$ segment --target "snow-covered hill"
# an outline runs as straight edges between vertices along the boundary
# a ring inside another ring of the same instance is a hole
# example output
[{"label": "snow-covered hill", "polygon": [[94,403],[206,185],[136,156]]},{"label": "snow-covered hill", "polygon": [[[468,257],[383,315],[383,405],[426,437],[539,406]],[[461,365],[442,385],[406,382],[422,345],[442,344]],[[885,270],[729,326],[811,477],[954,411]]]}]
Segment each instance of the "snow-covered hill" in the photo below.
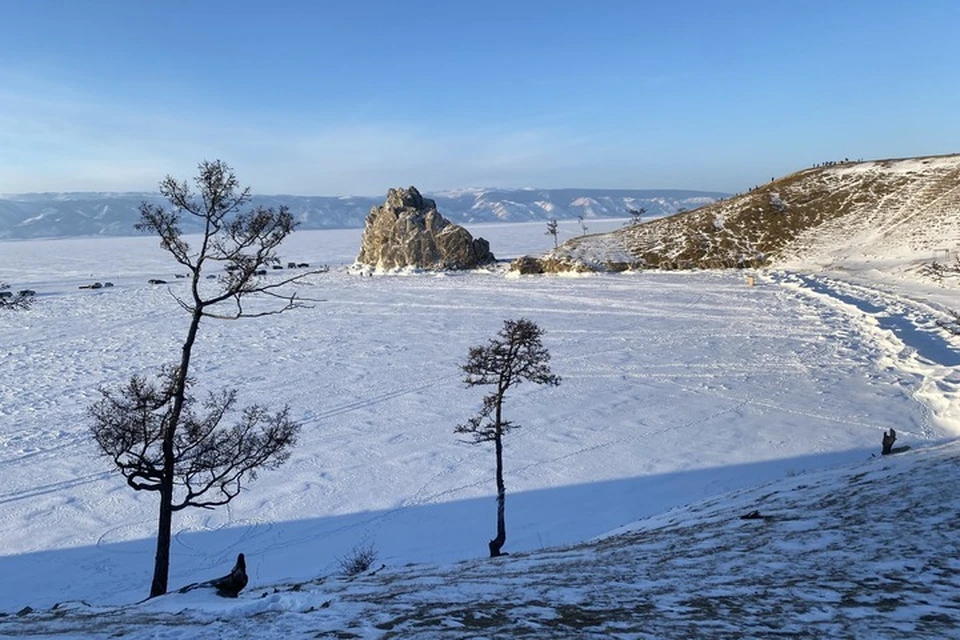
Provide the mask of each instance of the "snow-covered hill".
[{"label": "snow-covered hill", "polygon": [[258,585],[235,601],[227,601],[206,590],[177,594],[121,609],[74,601],[53,609],[0,619],[0,633],[18,636],[164,638],[220,637],[241,640],[267,638],[525,638],[716,639],[783,638],[943,639],[958,637],[960,582],[960,492],[942,490],[960,483],[960,446],[955,442],[828,470],[806,473],[675,509],[584,544],[481,561],[375,567],[366,575],[351,577],[328,575],[305,581]]},{"label": "snow-covered hill", "polygon": [[955,258],[960,247],[960,155],[849,163],[807,169],[770,182],[747,193],[682,214],[598,236],[572,240],[547,256],[559,265],[594,269],[636,267],[667,268],[765,266],[846,269],[880,268],[886,270],[915,268],[919,263]]},{"label": "snow-covered hill", "polygon": [[[717,200],[725,193],[676,190],[524,189],[466,189],[424,195],[435,199],[442,215],[458,223],[534,221],[532,220],[626,217],[628,208],[645,208],[650,218],[672,214],[681,209],[692,209]],[[138,220],[138,208],[141,202],[165,203],[157,193],[45,193],[0,196],[0,239],[90,236],[117,236],[136,235],[133,226]],[[383,203],[384,197],[343,196],[339,197],[309,196],[256,196],[251,205],[273,207],[286,204],[298,219],[302,230],[362,227],[371,207]],[[190,226],[190,220],[184,219],[184,231],[198,231]]]}]

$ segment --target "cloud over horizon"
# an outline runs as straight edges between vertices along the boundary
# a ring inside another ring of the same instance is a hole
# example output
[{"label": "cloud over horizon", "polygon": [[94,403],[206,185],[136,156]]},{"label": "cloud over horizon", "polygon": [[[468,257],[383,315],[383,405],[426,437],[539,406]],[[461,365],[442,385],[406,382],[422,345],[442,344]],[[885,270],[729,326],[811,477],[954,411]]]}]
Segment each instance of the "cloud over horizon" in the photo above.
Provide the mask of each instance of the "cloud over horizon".
[{"label": "cloud over horizon", "polygon": [[8,75],[0,92],[0,148],[0,193],[59,191],[152,191],[165,175],[189,178],[201,159],[223,158],[259,192],[310,195],[375,195],[397,184],[423,184],[425,189],[436,190],[475,186],[522,187],[556,187],[585,173],[616,149],[609,142],[547,126],[525,129],[505,127],[448,132],[405,122],[347,123],[325,127],[303,122],[249,123],[231,114],[214,119],[208,115],[166,111],[147,105],[124,105],[67,87],[19,81]]},{"label": "cloud over horizon", "polygon": [[846,157],[884,158],[960,152],[960,70],[955,63],[955,25],[960,23],[960,3],[904,3],[891,0],[810,1],[801,3],[683,0],[666,4],[601,1],[588,5],[492,0],[482,5],[444,2],[321,3],[293,0],[279,4],[168,1],[162,5],[104,0],[94,3],[13,3],[4,10],[4,38],[0,39],[0,191],[152,190],[166,174],[187,179],[202,159],[223,158],[258,192],[312,195],[376,195],[390,186],[413,183],[429,190],[482,187],[684,189],[735,192],[814,163]]}]

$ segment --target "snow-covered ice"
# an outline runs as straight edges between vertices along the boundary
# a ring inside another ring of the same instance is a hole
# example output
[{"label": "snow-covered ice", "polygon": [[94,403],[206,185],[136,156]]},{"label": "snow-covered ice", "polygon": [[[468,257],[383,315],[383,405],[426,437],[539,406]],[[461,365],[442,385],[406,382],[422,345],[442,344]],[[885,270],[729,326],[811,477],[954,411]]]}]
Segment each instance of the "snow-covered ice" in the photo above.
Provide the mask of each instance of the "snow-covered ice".
[{"label": "snow-covered ice", "polygon": [[[176,513],[170,584],[174,587],[225,573],[239,551],[246,554],[253,589],[307,581],[337,572],[339,559],[362,541],[374,544],[388,568],[414,563],[449,563],[483,557],[494,527],[493,455],[489,447],[461,442],[452,429],[477,410],[482,392],[463,388],[458,367],[470,347],[492,337],[505,318],[528,317],[542,326],[561,387],[546,389],[523,384],[506,402],[507,416],[524,426],[505,439],[508,551],[521,552],[577,543],[670,509],[756,485],[868,459],[889,427],[916,450],[960,434],[958,345],[931,323],[938,309],[907,295],[827,278],[783,272],[760,273],[753,288],[736,272],[657,273],[505,278],[503,272],[359,276],[345,269],[359,246],[360,230],[296,232],[283,248],[281,259],[332,265],[298,290],[312,306],[266,319],[202,324],[193,369],[200,390],[235,385],[246,402],[288,403],[304,426],[300,444],[284,468],[262,474],[227,508]],[[31,312],[0,316],[0,613],[82,600],[98,608],[133,603],[146,596],[152,568],[156,506],[153,495],[130,490],[88,438],[86,408],[98,398],[98,385],[112,386],[174,360],[188,320],[171,295],[187,284],[176,279],[173,264],[151,238],[0,242],[0,280],[39,291]],[[471,226],[501,259],[551,247],[543,223]],[[205,616],[248,615],[271,604],[272,599],[229,603],[202,600]],[[91,281],[113,281],[112,289],[79,290]],[[561,223],[561,234],[578,234],[577,223]],[[163,278],[168,286],[149,286],[148,278]]]}]

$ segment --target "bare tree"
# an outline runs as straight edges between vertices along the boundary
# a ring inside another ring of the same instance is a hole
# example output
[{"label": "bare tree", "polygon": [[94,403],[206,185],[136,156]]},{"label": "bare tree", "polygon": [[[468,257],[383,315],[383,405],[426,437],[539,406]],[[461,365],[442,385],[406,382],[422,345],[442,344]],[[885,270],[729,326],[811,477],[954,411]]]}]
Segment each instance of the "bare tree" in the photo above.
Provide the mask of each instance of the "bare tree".
[{"label": "bare tree", "polygon": [[34,292],[31,290],[22,290],[15,293],[10,291],[9,284],[0,281],[0,309],[13,310],[24,310],[29,309],[33,301]]},{"label": "bare tree", "polygon": [[467,386],[489,385],[495,387],[494,391],[485,396],[479,413],[463,424],[457,426],[454,432],[472,435],[474,443],[494,442],[496,459],[497,508],[497,535],[488,544],[491,558],[499,556],[506,540],[505,521],[505,487],[503,475],[503,434],[520,426],[503,418],[503,404],[508,390],[526,381],[553,386],[560,385],[561,378],[553,374],[548,366],[550,355],[540,340],[544,331],[532,321],[524,319],[505,321],[501,331],[485,345],[470,348],[467,362],[460,367],[466,375],[464,381]]},{"label": "bare tree", "polygon": [[[159,185],[171,208],[142,203],[138,229],[158,234],[161,246],[190,274],[189,296],[173,296],[191,318],[177,365],[162,369],[157,385],[137,376],[118,392],[102,391],[103,398],[89,410],[93,420],[91,431],[103,454],[109,457],[133,489],[159,493],[157,548],[150,597],[166,593],[169,568],[172,513],[188,506],[210,508],[227,503],[238,495],[244,477],[254,478],[257,468],[273,468],[286,460],[300,427],[290,419],[288,407],[272,415],[259,405],[244,408],[233,426],[223,426],[225,418],[236,411],[236,391],[231,389],[212,394],[200,404],[189,394],[191,357],[202,318],[235,319],[266,316],[302,306],[296,295],[281,292],[313,271],[271,282],[261,275],[263,266],[277,263],[276,248],[296,227],[287,207],[244,209],[251,199],[249,187],[241,189],[232,169],[221,161],[201,162],[194,182],[198,192],[168,176]],[[196,245],[189,244],[180,233],[180,219],[185,215],[197,217],[204,231]],[[223,267],[215,282],[208,281],[203,273]],[[246,302],[265,298],[267,303],[248,307]]]},{"label": "bare tree", "polygon": [[547,228],[545,235],[552,235],[554,239],[556,249],[558,245],[558,222],[555,218],[550,220],[548,220],[546,224]]},{"label": "bare tree", "polygon": [[636,208],[631,207],[627,209],[629,214],[630,214],[631,218],[626,224],[630,226],[641,224],[642,220],[642,216],[646,214],[647,212],[646,208],[642,207]]},{"label": "bare tree", "polygon": [[580,225],[582,231],[582,235],[586,235],[588,231],[588,228],[582,216],[578,216],[578,221]]}]

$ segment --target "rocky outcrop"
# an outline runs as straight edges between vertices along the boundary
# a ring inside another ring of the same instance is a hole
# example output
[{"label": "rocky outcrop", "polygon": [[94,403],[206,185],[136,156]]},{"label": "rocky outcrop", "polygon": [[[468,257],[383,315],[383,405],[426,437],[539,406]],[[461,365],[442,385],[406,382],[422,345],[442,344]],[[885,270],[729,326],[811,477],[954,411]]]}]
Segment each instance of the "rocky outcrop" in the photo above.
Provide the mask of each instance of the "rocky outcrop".
[{"label": "rocky outcrop", "polygon": [[[510,263],[509,271],[522,275],[532,275],[566,273],[585,273],[595,271],[587,266],[577,262],[563,259],[557,259],[546,256],[537,257],[526,255],[518,258]],[[608,271],[622,271],[628,267],[616,268],[611,266]]]},{"label": "rocky outcrop", "polygon": [[466,229],[447,220],[438,212],[434,200],[424,197],[412,186],[407,189],[389,189],[385,204],[373,207],[367,217],[357,264],[388,270],[407,267],[442,270],[475,268],[495,261],[488,242],[482,238],[474,239]]}]

